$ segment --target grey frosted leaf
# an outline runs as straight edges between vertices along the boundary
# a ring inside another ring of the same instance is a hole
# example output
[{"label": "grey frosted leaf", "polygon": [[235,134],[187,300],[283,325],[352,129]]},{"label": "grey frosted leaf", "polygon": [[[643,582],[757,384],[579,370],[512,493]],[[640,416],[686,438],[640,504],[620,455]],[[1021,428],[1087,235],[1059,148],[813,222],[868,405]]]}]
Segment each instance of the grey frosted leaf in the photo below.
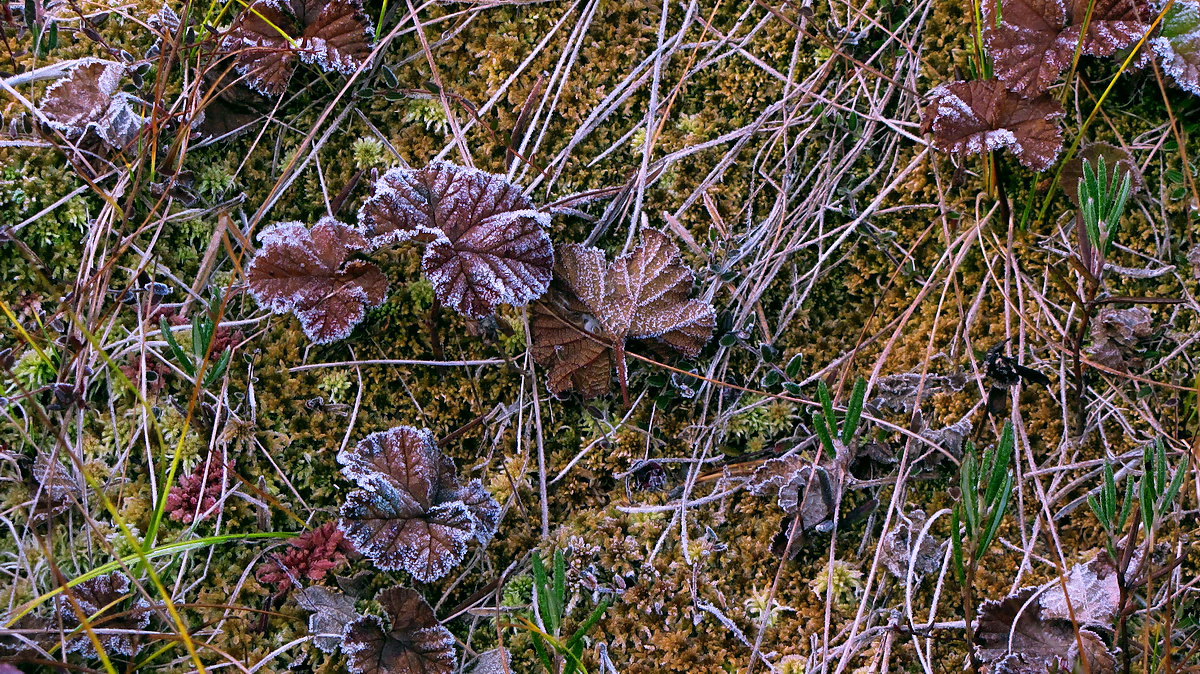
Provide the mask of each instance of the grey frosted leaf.
[{"label": "grey frosted leaf", "polygon": [[1024,165],[1039,172],[1048,168],[1058,156],[1062,146],[1062,134],[1056,120],[1065,114],[1060,104],[1044,95],[1034,99],[1027,99],[1007,90],[998,79],[954,82],[937,88],[931,94],[933,101],[924,114],[923,128],[932,129],[934,148],[963,156],[1003,149],[1011,150]]},{"label": "grey frosted leaf", "polygon": [[[130,578],[120,571],[115,571],[82,582],[55,597],[55,605],[58,616],[66,627],[72,630],[80,625],[79,612],[87,617],[92,628],[120,631],[133,631],[145,629],[149,623],[151,610],[149,604],[144,597],[139,596],[130,604],[126,604],[132,594]],[[140,649],[141,643],[130,633],[104,633],[96,634],[106,652],[133,657]],[[66,652],[75,652],[89,658],[99,657],[94,644],[85,631],[81,630],[66,645]],[[73,605],[71,598],[78,604],[79,613]]]},{"label": "grey frosted leaf", "polygon": [[421,265],[440,302],[468,317],[481,318],[493,314],[499,304],[522,305],[543,295],[551,279],[555,255],[546,229],[550,224],[549,215],[534,210],[533,205],[517,188],[502,177],[436,160],[425,168],[417,170],[392,168],[376,181],[371,197],[363,204],[358,218],[374,247],[412,240],[427,244]]},{"label": "grey frosted leaf", "polygon": [[119,149],[131,146],[148,121],[141,115],[140,110],[141,102],[135,97],[125,93],[120,93],[113,97],[102,117],[91,125],[98,135],[111,147]]},{"label": "grey frosted leaf", "polygon": [[1158,36],[1149,41],[1150,46],[1159,57],[1163,69],[1176,83],[1179,87],[1196,95],[1200,95],[1200,3],[1196,0],[1176,0],[1163,19]]},{"label": "grey frosted leaf", "polygon": [[548,384],[554,394],[575,388],[587,398],[607,391],[609,380],[608,361],[616,364],[620,381],[624,381],[625,360],[616,356],[616,350],[623,350],[628,340],[638,339],[669,348],[691,358],[699,354],[715,329],[715,311],[709,303],[689,298],[695,274],[683,264],[679,249],[664,232],[651,229],[642,231],[640,244],[628,253],[607,263],[601,250],[572,243],[559,247],[555,275],[562,286],[534,311],[533,354],[538,363],[551,368]]},{"label": "grey frosted leaf", "polygon": [[375,265],[358,260],[348,261],[350,253],[366,248],[366,241],[356,230],[332,218],[322,218],[311,230],[298,222],[279,223],[261,232],[258,237],[262,245],[246,270],[250,294],[261,305],[276,313],[294,312],[310,340],[318,344],[344,339],[363,318],[367,308],[381,304],[386,297],[387,279]]},{"label": "grey frosted leaf", "polygon": [[67,76],[49,86],[38,107],[49,121],[51,126],[71,138],[77,138],[83,135],[90,125],[99,121],[106,113],[127,67],[119,62],[90,58],[81,60],[69,70]]},{"label": "grey frosted leaf", "polygon": [[[1102,553],[1090,562],[1073,566],[1069,572],[1066,581],[1066,594],[1059,580],[1051,580],[1039,597],[1043,617],[1070,620],[1073,611],[1075,621],[1084,625],[1096,625],[1111,629],[1113,619],[1119,606],[1120,598],[1116,569],[1107,554]],[[1070,611],[1067,605],[1067,596],[1070,600]]]},{"label": "grey frosted leaf", "polygon": [[375,616],[365,616],[346,626],[342,648],[347,657],[347,668],[356,674],[450,674],[457,666],[453,635],[440,624],[428,603],[418,593],[408,588],[394,587],[381,592],[377,597],[388,617],[388,623]]},{"label": "grey frosted leaf", "polygon": [[309,632],[314,636],[312,643],[325,653],[331,653],[341,645],[342,640],[340,636],[346,626],[361,617],[356,611],[354,599],[343,594],[320,586],[309,586],[296,595],[297,603],[305,610],[310,612],[308,623]]},{"label": "grey frosted leaf", "polygon": [[471,674],[509,674],[511,671],[511,660],[506,649],[501,648],[498,648],[482,652],[477,659],[474,666],[471,670]]},{"label": "grey frosted leaf", "polygon": [[423,582],[437,580],[463,560],[470,540],[488,542],[498,523],[500,507],[477,479],[461,488],[452,459],[440,453],[429,431],[401,426],[367,436],[353,448],[338,455],[344,473],[358,484],[360,488],[351,492],[343,505],[339,526],[349,540],[381,570],[404,570]]},{"label": "grey frosted leaf", "polygon": [[780,489],[792,481],[807,462],[798,453],[784,457],[777,457],[769,459],[756,469],[749,480],[748,489],[752,494],[759,496],[770,496],[777,495]]},{"label": "grey frosted leaf", "polygon": [[926,522],[926,513],[921,510],[914,510],[881,538],[881,560],[891,573],[902,581],[906,580],[910,561],[915,575],[918,580],[924,575],[935,572],[940,569],[945,547],[944,543],[940,544],[928,532],[921,540],[920,546],[916,546],[917,538]]}]

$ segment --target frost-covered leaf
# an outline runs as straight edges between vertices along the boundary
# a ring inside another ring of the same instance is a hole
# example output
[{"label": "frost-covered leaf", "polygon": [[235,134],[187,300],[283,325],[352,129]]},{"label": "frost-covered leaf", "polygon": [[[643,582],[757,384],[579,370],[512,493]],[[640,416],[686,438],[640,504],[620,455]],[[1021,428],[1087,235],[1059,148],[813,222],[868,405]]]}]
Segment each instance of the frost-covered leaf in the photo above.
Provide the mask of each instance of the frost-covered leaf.
[{"label": "frost-covered leaf", "polygon": [[1162,20],[1159,35],[1150,41],[1150,46],[1159,57],[1163,70],[1171,76],[1180,88],[1200,96],[1200,0],[1176,0]]},{"label": "frost-covered leaf", "polygon": [[616,366],[623,394],[627,396],[625,352],[626,341],[635,339],[670,348],[688,357],[696,357],[710,338],[715,326],[715,311],[710,304],[689,297],[695,274],[682,263],[679,249],[664,233],[651,229],[643,231],[640,244],[629,252],[608,263],[602,250],[577,244],[559,245],[555,276],[561,287],[535,309],[533,324],[533,354],[538,363],[549,368],[548,387],[555,395],[574,388],[587,398],[607,392],[611,378],[609,362]]},{"label": "frost-covered leaf", "polygon": [[386,571],[404,569],[423,583],[441,578],[462,560],[470,540],[489,541],[498,523],[500,507],[477,479],[464,487],[459,484],[453,461],[439,450],[430,431],[401,426],[367,436],[353,448],[339,453],[338,460],[343,466],[343,472],[361,487],[349,494],[342,508],[340,528],[361,553],[371,558],[378,569]]},{"label": "frost-covered leaf", "polygon": [[551,222],[548,214],[538,212],[517,187],[498,176],[437,160],[420,170],[392,168],[376,181],[373,192],[360,211],[360,222],[374,246],[413,240],[427,244],[421,265],[441,303],[473,319],[492,315],[499,304],[522,305],[543,295],[550,281],[554,262],[554,251],[546,230]]},{"label": "frost-covered leaf", "polygon": [[250,293],[259,304],[276,313],[294,312],[310,340],[318,344],[344,339],[364,317],[366,308],[380,305],[386,297],[387,279],[375,265],[364,261],[348,259],[351,254],[366,248],[367,242],[358,231],[332,218],[325,217],[310,230],[298,222],[279,223],[261,232],[258,237],[262,245],[246,271]]},{"label": "frost-covered leaf", "polygon": [[[1088,563],[1073,565],[1066,580],[1066,594],[1059,580],[1051,580],[1039,597],[1043,617],[1070,620],[1073,611],[1075,621],[1084,625],[1097,625],[1110,629],[1120,601],[1120,595],[1115,566],[1106,553],[1102,553]],[[1067,605],[1066,597],[1070,598],[1070,611]]]},{"label": "frost-covered leaf", "polygon": [[1027,100],[1005,89],[998,79],[953,82],[937,88],[931,94],[933,101],[925,112],[922,127],[933,131],[935,148],[962,156],[1009,148],[1025,166],[1040,171],[1051,165],[1061,151],[1062,133],[1055,120],[1063,116],[1064,111],[1058,103],[1047,96]]},{"label": "frost-covered leaf", "polygon": [[1095,56],[1108,56],[1136,42],[1149,28],[1136,0],[1000,0],[1001,24],[988,32],[988,44],[994,60],[996,76],[1012,91],[1026,97],[1036,96],[1046,91],[1070,64],[1080,39],[1081,31],[1090,4],[1094,2],[1086,36],[1082,45],[1082,53]]},{"label": "frost-covered leaf", "polygon": [[347,657],[347,668],[356,674],[450,674],[457,665],[453,635],[440,624],[428,603],[417,592],[408,588],[395,587],[382,591],[376,598],[383,607],[388,617],[387,623],[375,616],[365,616],[346,626],[342,648]]},{"label": "frost-covered leaf", "polygon": [[801,517],[801,530],[829,531],[833,523],[833,517],[840,504],[849,461],[853,459],[851,453],[839,440],[834,440],[837,447],[836,459],[830,460],[824,452],[819,455],[820,463],[814,465],[812,460],[797,454],[770,459],[758,468],[750,479],[748,488],[751,493],[758,495],[775,496],[780,507],[787,515]]},{"label": "frost-covered leaf", "polygon": [[921,510],[912,510],[881,538],[881,560],[891,573],[902,582],[906,580],[909,566],[911,561],[915,577],[919,579],[924,575],[935,572],[940,568],[944,555],[945,543],[939,544],[929,531],[921,540],[920,546],[916,546],[917,538],[926,522],[926,513]]},{"label": "frost-covered leaf", "polygon": [[[134,634],[126,633],[112,633],[108,631],[132,631],[145,629],[149,623],[151,610],[145,598],[139,596],[130,604],[126,603],[131,594],[131,580],[121,571],[114,571],[82,582],[55,597],[55,605],[58,616],[66,627],[73,629],[81,624],[76,608],[71,601],[73,597],[80,612],[89,619],[89,625],[94,629],[104,629],[97,636],[106,652],[130,656],[136,655],[141,645]],[[78,652],[85,657],[96,658],[98,654],[93,643],[85,631],[81,631],[66,643],[66,652]]]},{"label": "frost-covered leaf", "polygon": [[309,586],[296,595],[298,604],[309,613],[308,627],[310,634],[314,635],[312,643],[325,653],[331,653],[341,645],[342,639],[338,636],[315,636],[319,635],[341,635],[345,626],[361,618],[355,609],[355,599],[321,586]]},{"label": "frost-covered leaf", "polygon": [[77,137],[83,134],[88,125],[100,119],[119,87],[126,68],[123,63],[89,58],[83,59],[69,70],[67,76],[55,82],[48,87],[39,107],[42,112],[50,121],[52,127],[71,137]]},{"label": "frost-covered leaf", "polygon": [[237,68],[253,89],[267,96],[276,97],[285,91],[299,61],[316,65],[327,72],[351,74],[363,63],[370,52],[372,29],[359,0],[259,0],[243,10],[222,38],[222,50],[236,55]]},{"label": "frost-covered leaf", "polygon": [[498,648],[482,652],[477,659],[474,666],[471,670],[471,674],[509,674],[511,671],[511,660],[506,649],[501,648]]},{"label": "frost-covered leaf", "polygon": [[1153,335],[1152,315],[1148,308],[1140,305],[1121,309],[1105,308],[1098,313],[1092,325],[1091,335],[1092,343],[1087,349],[1088,357],[1104,366],[1125,372],[1142,366],[1142,360],[1139,355],[1138,345],[1139,341]]},{"label": "frost-covered leaf", "polygon": [[[1021,590],[1001,600],[985,602],[980,608],[976,640],[981,660],[988,665],[988,671],[994,673],[1085,671],[1082,663],[1085,657],[1093,674],[1112,674],[1115,670],[1115,658],[1096,633],[1081,627],[1077,642],[1075,628],[1070,621],[1057,620],[1044,616],[1039,602],[1033,598],[1038,589],[1030,587]],[[1079,640],[1083,643],[1082,654],[1079,646]]]},{"label": "frost-covered leaf", "polygon": [[123,63],[85,57],[69,69],[67,75],[49,86],[38,107],[52,127],[72,139],[79,138],[92,131],[110,146],[119,149],[130,145],[147,122],[140,112],[142,104],[136,97],[118,91],[126,67]]},{"label": "frost-covered leaf", "polygon": [[1089,144],[1076,153],[1075,157],[1064,166],[1060,180],[1060,185],[1065,193],[1078,208],[1079,204],[1078,189],[1079,182],[1083,177],[1083,162],[1085,159],[1094,170],[1097,166],[1102,157],[1110,175],[1119,168],[1121,176],[1127,173],[1131,176],[1131,194],[1137,194],[1145,185],[1139,168],[1131,155],[1123,149],[1107,143],[1099,142]]}]

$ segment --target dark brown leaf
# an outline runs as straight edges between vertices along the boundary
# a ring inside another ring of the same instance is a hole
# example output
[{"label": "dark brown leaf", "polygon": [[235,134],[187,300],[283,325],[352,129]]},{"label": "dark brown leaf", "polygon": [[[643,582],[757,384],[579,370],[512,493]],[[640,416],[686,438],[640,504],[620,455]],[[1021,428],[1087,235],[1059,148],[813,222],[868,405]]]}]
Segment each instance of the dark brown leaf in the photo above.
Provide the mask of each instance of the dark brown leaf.
[{"label": "dark brown leaf", "polygon": [[250,293],[258,303],[276,313],[293,312],[300,319],[303,330],[312,342],[319,344],[345,339],[364,316],[366,308],[380,305],[386,297],[387,279],[375,265],[362,261],[347,261],[351,253],[365,249],[368,243],[358,231],[332,218],[325,217],[310,230],[298,222],[279,223],[261,232],[258,237],[262,245],[246,271]]},{"label": "dark brown leaf", "polygon": [[1088,144],[1080,150],[1071,161],[1065,164],[1060,180],[1060,186],[1075,205],[1079,207],[1078,192],[1079,181],[1083,178],[1083,161],[1087,160],[1095,171],[1099,160],[1102,156],[1110,175],[1118,167],[1122,176],[1128,172],[1131,176],[1131,194],[1137,194],[1145,185],[1139,168],[1131,155],[1123,149],[1107,143],[1100,142]]},{"label": "dark brown leaf", "polygon": [[[1080,628],[1078,642],[1076,638],[1076,628],[1068,621],[1044,618],[1040,604],[1033,597],[1038,590],[1030,586],[998,601],[988,601],[981,606],[976,638],[980,658],[989,665],[989,671],[993,673],[1084,671],[1082,661],[1085,655],[1092,674],[1112,674],[1115,670],[1115,659],[1098,635],[1090,630]],[[1082,656],[1079,646],[1079,640],[1083,642]]]},{"label": "dark brown leaf", "polygon": [[277,97],[285,91],[299,61],[316,65],[326,72],[352,73],[363,63],[370,52],[371,27],[359,0],[258,0],[244,10],[222,37],[222,51],[236,55],[237,68],[253,89],[267,96]]},{"label": "dark brown leaf", "polygon": [[1059,104],[1047,96],[1027,100],[1007,90],[998,79],[985,80],[954,82],[937,88],[931,95],[935,100],[926,110],[924,123],[934,133],[934,146],[939,150],[960,155],[976,154],[1006,148],[1012,151],[1025,166],[1040,171],[1050,166],[1058,156],[1062,146],[1062,133],[1055,121],[1065,113]]},{"label": "dark brown leaf", "polygon": [[80,137],[88,126],[97,121],[103,116],[119,86],[125,70],[124,63],[89,58],[83,59],[68,71],[68,75],[48,87],[39,107],[44,115],[49,119],[52,127],[71,137]]},{"label": "dark brown leaf", "polygon": [[552,297],[535,306],[533,324],[533,355],[540,364],[549,368],[548,387],[555,395],[574,389],[585,397],[594,397],[608,390],[611,378],[608,362],[614,363],[625,394],[625,345],[628,340],[636,339],[668,347],[688,357],[696,357],[710,338],[715,326],[715,311],[710,304],[689,298],[694,280],[693,272],[683,265],[678,247],[664,233],[651,229],[643,231],[639,246],[608,263],[602,250],[577,244],[559,245],[555,276],[561,287]]},{"label": "dark brown leaf", "polygon": [[[1045,92],[1070,64],[1080,40],[1081,33],[1091,0],[1000,0],[1002,23],[988,32],[987,40],[994,60],[996,76],[1012,91],[1026,97],[1033,97]],[[1108,56],[1136,42],[1149,28],[1135,0],[1095,0],[1082,48],[1082,53],[1095,56]]]},{"label": "dark brown leaf", "polygon": [[517,187],[495,175],[438,161],[421,170],[392,168],[374,184],[373,193],[360,210],[360,222],[375,247],[414,239],[427,245],[421,265],[441,303],[469,317],[480,318],[493,314],[498,304],[522,305],[543,295],[550,281],[554,262],[553,248],[546,230],[550,224],[549,215],[538,212]]},{"label": "dark brown leaf", "polygon": [[441,578],[462,560],[470,540],[488,541],[494,533],[499,517],[500,507],[478,480],[460,487],[453,461],[441,453],[429,431],[400,426],[389,430],[368,435],[353,448],[339,453],[338,460],[343,466],[343,472],[360,486],[349,494],[343,506],[340,528],[361,553],[372,559],[377,568],[387,571],[403,569],[424,583]]},{"label": "dark brown leaf", "polygon": [[[115,571],[82,582],[54,597],[56,610],[64,625],[72,629],[80,625],[79,612],[89,619],[89,625],[94,629],[104,629],[103,633],[96,634],[107,652],[130,656],[136,655],[141,645],[131,633],[112,633],[107,630],[128,631],[144,629],[149,623],[151,610],[145,598],[138,596],[126,609],[127,601],[131,595],[131,581],[123,572]],[[77,652],[86,657],[94,658],[98,656],[95,646],[85,631],[81,630],[66,645],[67,652]],[[78,605],[73,606],[71,599]]]},{"label": "dark brown leaf", "polygon": [[376,616],[365,616],[347,625],[344,634],[343,651],[348,657],[347,668],[356,674],[450,674],[457,665],[453,635],[440,624],[428,603],[418,593],[408,588],[394,587],[381,592],[377,597],[388,617],[388,624]]}]

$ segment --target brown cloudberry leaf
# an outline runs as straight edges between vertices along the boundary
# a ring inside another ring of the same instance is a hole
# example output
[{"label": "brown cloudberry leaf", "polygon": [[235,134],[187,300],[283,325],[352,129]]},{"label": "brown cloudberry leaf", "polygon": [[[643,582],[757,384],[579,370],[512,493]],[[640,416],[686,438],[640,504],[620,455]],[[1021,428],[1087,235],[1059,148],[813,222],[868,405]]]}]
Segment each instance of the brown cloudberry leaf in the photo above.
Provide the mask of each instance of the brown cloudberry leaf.
[{"label": "brown cloudberry leaf", "polygon": [[1047,96],[1027,100],[1007,90],[998,79],[953,82],[937,88],[931,94],[933,101],[924,113],[923,128],[932,130],[934,147],[943,151],[965,156],[1008,147],[1024,165],[1038,171],[1046,169],[1057,158],[1062,146],[1062,133],[1055,120],[1065,115],[1061,105]]},{"label": "brown cloudberry leaf", "polygon": [[695,274],[682,263],[679,249],[664,233],[651,229],[643,231],[638,247],[608,263],[602,250],[577,244],[559,245],[555,276],[561,287],[533,310],[533,355],[538,362],[549,369],[548,388],[556,394],[575,389],[585,397],[594,397],[608,391],[611,378],[611,366],[615,364],[623,395],[628,403],[625,351],[627,339],[646,340],[654,345],[668,347],[690,358],[698,355],[715,328],[715,311],[710,304],[689,298]]},{"label": "brown cloudberry leaf", "polygon": [[388,571],[403,569],[422,582],[433,581],[445,575],[463,559],[470,540],[489,541],[499,521],[500,507],[477,479],[461,487],[453,461],[439,450],[430,431],[400,426],[368,435],[353,448],[342,451],[338,456],[344,474],[360,486],[349,494],[342,508],[340,526],[346,537],[381,570]]},{"label": "brown cloudberry leaf", "polygon": [[372,29],[360,0],[258,0],[244,10],[225,34],[222,41],[223,50],[237,55],[237,67],[251,87],[264,95],[275,97],[284,92],[296,68],[297,60],[316,65],[326,72],[353,74],[370,53]]},{"label": "brown cloudberry leaf", "polygon": [[300,320],[302,328],[311,341],[318,344],[344,339],[364,317],[366,308],[377,306],[386,298],[387,279],[375,265],[365,261],[348,259],[352,253],[366,249],[366,239],[356,230],[332,218],[325,217],[310,230],[298,222],[279,223],[261,232],[258,237],[262,246],[246,270],[250,293],[258,303],[276,313],[293,312]]},{"label": "brown cloudberry leaf", "polygon": [[85,57],[69,68],[67,76],[50,85],[38,107],[52,127],[70,138],[79,138],[91,131],[113,148],[121,148],[131,143],[145,124],[145,120],[138,111],[140,103],[133,97],[118,91],[126,67],[123,63]]},{"label": "brown cloudberry leaf", "polygon": [[[1080,40],[1081,33],[1091,0],[999,0],[1001,21],[999,25],[989,31],[988,44],[993,57],[996,75],[1011,91],[1031,97],[1045,92],[1070,64]],[[1150,27],[1145,21],[1144,8],[1139,7],[1136,0],[1095,0],[1082,46],[1082,53],[1095,56],[1108,56],[1136,42]]]},{"label": "brown cloudberry leaf", "polygon": [[[91,628],[102,631],[96,635],[106,652],[130,656],[136,655],[141,645],[130,632],[145,629],[149,623],[151,610],[145,598],[138,596],[126,610],[127,599],[132,595],[130,578],[120,571],[115,571],[82,582],[55,597],[55,606],[59,617],[69,631],[80,625],[79,612],[88,617]],[[86,657],[99,657],[94,644],[85,631],[81,630],[66,643],[66,652],[77,652]],[[69,598],[77,602],[78,611]]]},{"label": "brown cloudberry leaf", "polygon": [[438,621],[430,605],[416,592],[410,588],[394,587],[380,592],[376,598],[387,614],[388,624],[376,616],[364,616],[346,626],[342,650],[348,656],[347,667],[356,674],[450,674],[457,666],[453,635]]},{"label": "brown cloudberry leaf", "polygon": [[546,229],[550,224],[550,215],[538,212],[518,188],[499,176],[439,161],[419,170],[392,168],[376,181],[372,195],[359,211],[360,223],[374,246],[413,240],[427,244],[421,265],[441,303],[473,319],[492,315],[499,304],[522,305],[543,295],[551,279],[555,255]]},{"label": "brown cloudberry leaf", "polygon": [[[984,602],[979,609],[979,623],[976,633],[976,643],[980,659],[989,666],[987,671],[997,673],[1079,671],[1089,671],[1099,674],[1112,674],[1115,670],[1115,658],[1095,632],[1081,627],[1077,641],[1075,628],[1069,620],[1054,619],[1044,614],[1041,606],[1036,600],[1030,601],[1039,588],[1029,586],[998,600]],[[1088,663],[1086,669],[1083,663],[1085,657]]]}]

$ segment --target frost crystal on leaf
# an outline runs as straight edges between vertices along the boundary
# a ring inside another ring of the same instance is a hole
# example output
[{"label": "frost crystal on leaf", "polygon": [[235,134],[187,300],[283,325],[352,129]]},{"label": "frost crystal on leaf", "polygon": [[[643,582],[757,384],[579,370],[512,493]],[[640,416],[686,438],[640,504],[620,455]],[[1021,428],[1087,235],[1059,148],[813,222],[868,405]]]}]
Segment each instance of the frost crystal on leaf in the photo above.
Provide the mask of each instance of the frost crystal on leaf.
[{"label": "frost crystal on leaf", "polygon": [[349,494],[342,508],[340,528],[361,553],[372,559],[378,569],[387,571],[403,569],[424,583],[441,578],[461,561],[471,539],[486,543],[494,533],[499,519],[500,507],[478,480],[460,487],[453,461],[439,450],[430,431],[401,426],[367,436],[353,448],[339,453],[338,460],[343,466],[343,473],[360,486]]},{"label": "frost crystal on leaf", "polygon": [[[1034,596],[1038,589],[1029,586],[1001,600],[985,602],[980,608],[976,640],[981,660],[990,666],[989,672],[1091,671],[1095,674],[1112,674],[1115,670],[1115,658],[1097,634],[1089,629],[1080,629],[1077,641],[1075,628],[1069,620],[1059,620],[1045,614],[1038,600]],[[1088,666],[1082,665],[1085,657]]]},{"label": "frost crystal on leaf", "polygon": [[1162,20],[1159,36],[1149,41],[1150,46],[1159,57],[1164,71],[1172,77],[1178,86],[1196,95],[1200,95],[1200,3],[1196,0],[1176,0]]},{"label": "frost crystal on leaf", "polygon": [[279,223],[261,232],[258,237],[262,246],[248,267],[246,272],[250,293],[259,304],[276,313],[294,312],[300,320],[303,330],[312,342],[319,344],[345,339],[363,318],[367,307],[379,306],[386,297],[387,279],[375,265],[360,260],[348,261],[350,254],[367,248],[366,240],[358,231],[332,218],[325,217],[310,230],[298,222]]},{"label": "frost crystal on leaf", "polygon": [[319,635],[341,635],[346,626],[361,617],[355,610],[355,601],[343,594],[320,586],[307,587],[296,595],[298,604],[305,610],[310,612],[308,627],[310,634],[314,635],[313,644],[326,653],[331,653],[341,645],[342,639],[338,636],[315,636]]},{"label": "frost crystal on leaf", "polygon": [[894,576],[902,581],[907,579],[908,569],[911,562],[915,579],[919,579],[923,576],[937,571],[941,566],[945,544],[940,544],[927,531],[914,551],[917,540],[926,522],[926,513],[921,510],[913,510],[894,527],[884,535],[881,541],[882,550],[881,557],[884,564]]},{"label": "frost crystal on leaf", "polygon": [[[141,647],[133,635],[127,632],[145,629],[150,620],[150,606],[146,599],[139,596],[128,610],[122,608],[131,591],[131,581],[123,572],[115,571],[82,582],[55,597],[56,612],[69,632],[80,625],[79,612],[88,618],[90,628],[105,630],[97,635],[106,652],[130,656],[135,656]],[[92,641],[83,629],[66,644],[66,652],[78,652],[85,657],[96,658],[98,654]],[[108,629],[123,633],[108,633]],[[72,603],[71,598],[77,603],[77,607]]]},{"label": "frost crystal on leaf", "polygon": [[127,67],[123,63],[91,58],[82,59],[69,69],[67,76],[57,81],[48,88],[38,107],[52,127],[72,139],[79,138],[92,131],[109,145],[119,149],[131,144],[146,122],[136,107],[141,103],[136,97],[117,92]]},{"label": "frost crystal on leaf", "polygon": [[284,92],[295,70],[297,60],[320,67],[323,71],[353,74],[369,55],[372,29],[359,0],[258,0],[244,10],[222,38],[222,50],[236,55],[236,66],[253,89],[267,96],[276,97]]},{"label": "frost crystal on leaf", "polygon": [[427,244],[421,265],[440,302],[473,319],[492,315],[499,304],[522,305],[543,295],[550,281],[555,257],[546,229],[551,225],[549,215],[537,211],[517,187],[495,175],[438,161],[421,170],[392,168],[376,181],[371,197],[363,204],[358,217],[373,246],[413,240]]},{"label": "frost crystal on leaf", "polygon": [[1063,107],[1047,96],[1025,99],[1007,90],[998,79],[954,82],[937,88],[931,94],[934,100],[925,112],[922,128],[933,130],[934,148],[963,156],[1005,148],[1011,149],[1023,165],[1038,171],[1044,170],[1054,162],[1062,148],[1062,133],[1055,121],[1064,115]]},{"label": "frost crystal on leaf", "polygon": [[394,587],[379,593],[376,598],[387,614],[388,624],[376,616],[363,616],[346,626],[342,648],[347,657],[347,668],[356,674],[450,674],[457,666],[453,635],[437,619],[428,603],[416,592],[410,588]]},{"label": "frost crystal on leaf", "polygon": [[[1096,558],[1085,564],[1078,564],[1072,567],[1066,580],[1066,594],[1058,579],[1048,582],[1039,598],[1043,618],[1070,620],[1073,611],[1075,621],[1084,625],[1098,625],[1109,629],[1119,606],[1120,596],[1116,569],[1111,559],[1106,553],[1100,553]],[[1067,605],[1066,597],[1070,598],[1070,611]]]},{"label": "frost crystal on leaf", "polygon": [[994,60],[996,75],[1014,92],[1027,97],[1036,96],[1046,91],[1070,64],[1081,36],[1081,32],[1090,4],[1094,3],[1081,53],[1096,56],[1108,56],[1136,42],[1149,28],[1135,0],[1000,0],[1001,24],[990,30],[987,39]]},{"label": "frost crystal on leaf", "polygon": [[602,250],[577,244],[559,245],[555,277],[562,286],[532,309],[533,354],[538,363],[549,368],[548,387],[555,395],[573,389],[585,397],[599,396],[609,389],[612,364],[616,366],[623,394],[626,394],[625,343],[631,339],[646,340],[655,346],[668,347],[690,358],[698,355],[715,328],[715,311],[710,304],[689,298],[694,278],[693,272],[682,263],[679,249],[664,233],[651,229],[643,231],[639,246],[608,263]]}]

